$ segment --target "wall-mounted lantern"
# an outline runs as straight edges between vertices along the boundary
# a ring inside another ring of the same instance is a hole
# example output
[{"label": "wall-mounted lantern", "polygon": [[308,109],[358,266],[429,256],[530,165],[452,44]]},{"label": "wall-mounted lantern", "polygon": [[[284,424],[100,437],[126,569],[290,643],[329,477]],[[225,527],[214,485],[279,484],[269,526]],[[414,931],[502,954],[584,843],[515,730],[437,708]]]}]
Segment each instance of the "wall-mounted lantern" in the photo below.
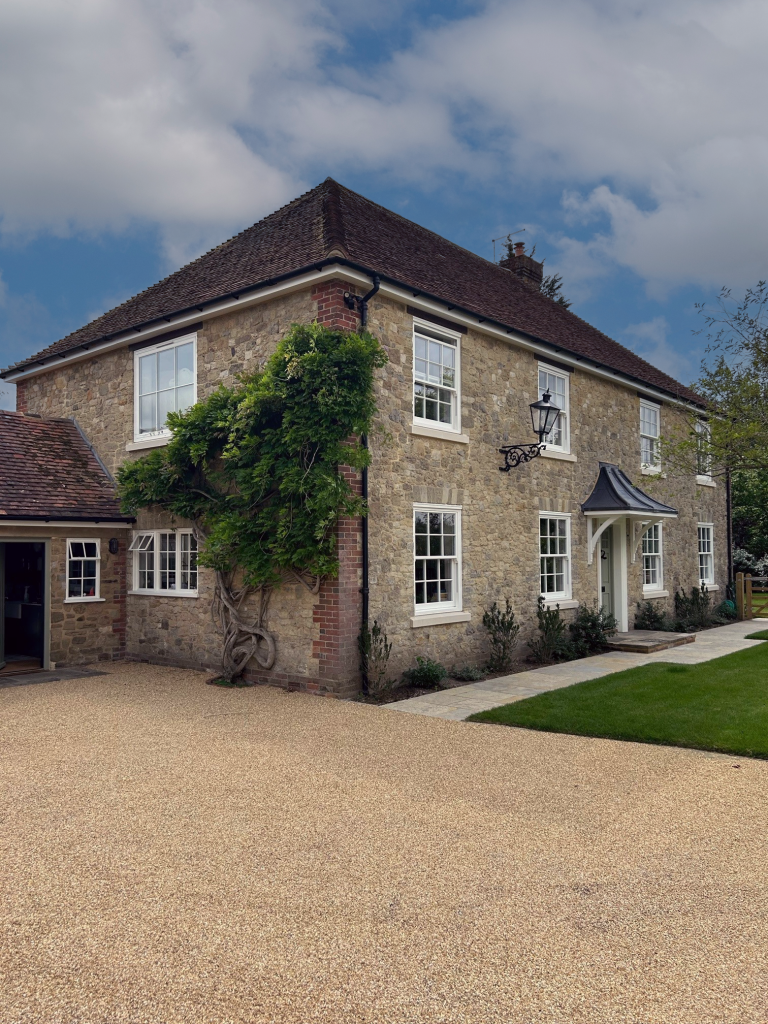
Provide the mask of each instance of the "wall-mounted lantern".
[{"label": "wall-mounted lantern", "polygon": [[523,463],[529,462],[540,454],[545,447],[544,440],[552,432],[561,409],[552,403],[550,391],[546,391],[540,400],[530,404],[533,432],[539,436],[539,443],[508,445],[503,447],[498,450],[505,458],[505,466],[499,467],[500,471],[507,472]]}]

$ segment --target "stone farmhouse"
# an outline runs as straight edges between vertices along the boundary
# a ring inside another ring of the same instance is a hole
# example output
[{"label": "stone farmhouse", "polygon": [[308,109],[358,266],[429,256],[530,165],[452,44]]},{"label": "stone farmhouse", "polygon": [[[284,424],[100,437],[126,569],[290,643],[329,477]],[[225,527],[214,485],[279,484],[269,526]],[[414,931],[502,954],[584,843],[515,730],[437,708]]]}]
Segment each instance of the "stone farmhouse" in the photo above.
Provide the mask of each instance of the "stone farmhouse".
[{"label": "stone farmhouse", "polygon": [[[119,513],[111,478],[122,461],[167,443],[166,411],[186,408],[222,383],[261,366],[293,322],[313,322],[359,330],[362,315],[390,358],[377,377],[378,425],[369,440],[373,460],[364,481],[371,509],[367,522],[345,521],[339,526],[340,575],[313,594],[300,585],[282,587],[271,599],[270,626],[277,638],[277,661],[269,673],[254,666],[251,679],[319,692],[350,694],[360,688],[357,641],[363,615],[382,624],[393,644],[393,673],[428,655],[449,666],[483,662],[489,656],[482,611],[509,596],[528,637],[534,632],[538,594],[570,615],[579,603],[609,607],[623,630],[632,629],[636,604],[647,599],[668,610],[675,588],[705,585],[723,595],[728,572],[725,489],[706,473],[667,476],[659,462],[659,437],[699,415],[706,431],[704,406],[697,395],[539,292],[543,267],[519,246],[500,265],[488,261],[329,180],[95,321],[1,374],[16,383],[18,412],[0,414],[0,660],[27,658],[49,665],[125,658],[195,667],[218,665],[219,637],[211,621],[212,574],[197,568],[194,538],[186,524],[143,513],[135,523]],[[560,410],[541,456],[503,473],[504,444],[535,442],[529,407],[548,391]]]}]

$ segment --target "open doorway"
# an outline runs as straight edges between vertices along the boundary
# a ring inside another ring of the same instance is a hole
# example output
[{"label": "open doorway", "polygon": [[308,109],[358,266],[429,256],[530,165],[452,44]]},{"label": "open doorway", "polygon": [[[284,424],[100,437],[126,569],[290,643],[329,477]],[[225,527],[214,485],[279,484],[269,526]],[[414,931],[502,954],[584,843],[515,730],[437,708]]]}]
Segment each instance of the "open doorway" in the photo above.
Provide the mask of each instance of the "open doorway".
[{"label": "open doorway", "polygon": [[9,674],[33,671],[45,667],[46,661],[45,642],[46,560],[45,543],[38,541],[9,541],[0,543],[0,673]]}]

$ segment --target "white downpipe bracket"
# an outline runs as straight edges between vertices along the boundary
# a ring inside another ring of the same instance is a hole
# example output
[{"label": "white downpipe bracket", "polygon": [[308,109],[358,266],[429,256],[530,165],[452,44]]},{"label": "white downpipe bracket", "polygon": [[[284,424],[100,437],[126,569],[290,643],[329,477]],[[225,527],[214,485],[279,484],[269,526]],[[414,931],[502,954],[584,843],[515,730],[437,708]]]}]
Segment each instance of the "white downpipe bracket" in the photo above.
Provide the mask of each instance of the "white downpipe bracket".
[{"label": "white downpipe bracket", "polygon": [[588,555],[588,565],[592,564],[597,543],[603,533],[617,521],[621,516],[615,515],[604,520],[596,531],[594,531],[594,516],[587,516]]}]

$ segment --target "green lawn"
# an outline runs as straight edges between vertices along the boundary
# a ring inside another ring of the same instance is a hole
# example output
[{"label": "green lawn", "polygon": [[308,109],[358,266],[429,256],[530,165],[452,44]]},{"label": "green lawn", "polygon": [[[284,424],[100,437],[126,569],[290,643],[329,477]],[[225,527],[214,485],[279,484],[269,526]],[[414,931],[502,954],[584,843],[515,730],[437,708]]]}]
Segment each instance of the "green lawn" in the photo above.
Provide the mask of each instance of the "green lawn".
[{"label": "green lawn", "polygon": [[768,759],[768,644],[761,644],[718,659],[692,666],[659,662],[542,694],[471,716],[468,720],[580,735],[697,748]]},{"label": "green lawn", "polygon": [[768,640],[768,630],[764,629],[747,635],[746,634],[745,639]]}]

